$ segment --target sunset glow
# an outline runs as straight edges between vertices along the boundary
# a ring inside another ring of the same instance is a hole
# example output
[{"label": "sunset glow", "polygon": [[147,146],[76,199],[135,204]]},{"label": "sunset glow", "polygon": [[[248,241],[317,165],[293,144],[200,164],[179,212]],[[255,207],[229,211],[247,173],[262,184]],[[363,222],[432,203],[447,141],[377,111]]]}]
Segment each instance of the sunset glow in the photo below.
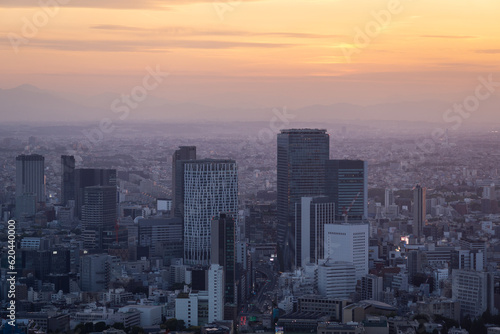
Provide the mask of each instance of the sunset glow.
[{"label": "sunset glow", "polygon": [[[272,93],[269,103],[282,103],[290,91],[302,91],[301,99],[292,99],[291,104],[304,104],[316,101],[333,102],[354,98],[353,85],[358,87],[359,103],[380,102],[390,98],[437,98],[436,87],[440,87],[440,95],[452,94],[469,88],[479,75],[498,72],[500,48],[499,22],[500,2],[490,0],[391,1],[369,0],[285,0],[239,1],[214,3],[210,1],[149,1],[87,0],[59,1],[66,5],[41,9],[36,1],[10,1],[0,3],[1,34],[5,37],[0,41],[0,88],[10,88],[27,83],[46,89],[95,95],[105,91],[120,92],[142,77],[145,67],[159,65],[172,73],[171,83],[155,93],[178,101],[214,101],[214,96],[227,92],[244,93],[249,98]],[[359,31],[370,34],[368,44],[361,48],[359,42]],[[392,7],[398,10],[384,18],[388,24],[380,24],[380,16]],[[351,89],[347,97],[342,91],[344,86]],[[382,28],[375,32],[368,30],[378,25]]]}]

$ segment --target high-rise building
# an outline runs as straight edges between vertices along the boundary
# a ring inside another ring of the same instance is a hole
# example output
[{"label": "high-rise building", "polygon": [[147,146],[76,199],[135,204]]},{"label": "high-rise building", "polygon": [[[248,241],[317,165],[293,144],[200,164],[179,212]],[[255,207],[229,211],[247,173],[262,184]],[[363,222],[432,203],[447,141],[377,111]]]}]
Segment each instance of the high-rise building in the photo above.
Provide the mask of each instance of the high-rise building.
[{"label": "high-rise building", "polygon": [[420,239],[423,235],[423,228],[425,224],[426,220],[426,188],[422,188],[419,184],[413,190],[414,194],[413,213],[413,233],[416,238],[420,243]]},{"label": "high-rise building", "polygon": [[[487,266],[487,243],[485,240],[468,237],[466,237],[459,240],[461,250],[470,250],[470,262],[471,260],[470,267],[473,268],[481,268]],[[483,257],[480,261],[479,257]]]},{"label": "high-rise building", "polygon": [[238,207],[238,174],[235,160],[218,160],[206,159],[184,162],[184,259],[186,264],[193,265],[209,265],[211,248],[211,220],[222,212],[237,217]]},{"label": "high-rise building", "polygon": [[34,216],[36,212],[37,206],[36,196],[30,193],[26,193],[16,197],[16,216],[19,220],[22,217],[30,217]]},{"label": "high-rise building", "polygon": [[[44,157],[36,154],[30,155],[21,155],[16,157],[16,203],[20,208],[33,207],[25,203],[30,197],[33,201],[33,195],[35,203],[45,202],[45,186],[44,163]],[[16,215],[21,215],[25,213],[18,209]]]},{"label": "high-rise building", "polygon": [[469,315],[472,317],[479,317],[487,310],[494,315],[498,312],[494,306],[494,278],[492,273],[472,271],[473,270],[454,269],[452,272],[452,299],[460,301],[461,315],[463,317]]},{"label": "high-rise building", "polygon": [[106,234],[111,234],[111,238],[114,234],[117,217],[116,196],[117,191],[115,186],[93,186],[84,188],[84,204],[82,207],[82,226],[85,231],[94,231],[96,236],[97,244],[84,245],[87,247],[92,248],[106,248],[110,245],[103,242],[103,236]]},{"label": "high-rise building", "polygon": [[180,146],[178,150],[175,151],[172,157],[172,190],[173,202],[172,204],[173,208],[172,213],[174,217],[183,217],[184,185],[184,162],[189,161],[196,160],[196,146]]},{"label": "high-rise building", "polygon": [[74,156],[62,155],[61,158],[61,205],[67,205],[69,200],[75,200],[75,160]]},{"label": "high-rise building", "polygon": [[345,261],[353,264],[356,270],[356,280],[359,280],[363,277],[368,274],[368,267],[369,263],[368,259],[369,243],[369,225],[361,223],[357,224],[352,223],[348,224],[331,224],[325,225],[325,259],[329,259],[332,261]]},{"label": "high-rise building", "polygon": [[361,300],[374,300],[381,301],[381,296],[383,289],[383,278],[375,275],[369,274],[361,278]]},{"label": "high-rise building", "polygon": [[288,270],[295,267],[295,254],[296,250],[295,241],[295,204],[300,202],[301,197],[324,195],[325,164],[329,157],[329,136],[325,130],[315,129],[290,129],[281,131],[277,138],[277,194],[278,228],[277,242],[279,246],[280,262],[282,269]]},{"label": "high-rise building", "polygon": [[194,326],[199,326],[198,317],[199,319],[199,297],[197,293],[180,293],[175,301],[175,317],[176,319],[184,321],[185,325],[189,327]]},{"label": "high-rise building", "polygon": [[408,252],[407,259],[407,266],[409,278],[409,283],[413,284],[415,280],[415,276],[419,273],[422,272],[423,252],[419,250],[411,250]]},{"label": "high-rise building", "polygon": [[356,284],[356,269],[352,263],[341,261],[333,261],[329,259],[321,261],[318,267],[318,291],[321,296],[331,299],[342,298],[350,298],[351,294],[355,292]]},{"label": "high-rise building", "polygon": [[233,218],[225,215],[226,214],[220,214],[220,216],[213,219],[211,229],[211,264],[217,264],[223,267],[224,275],[224,296],[225,304],[236,304],[236,290],[235,286],[236,276],[235,232],[235,222]]},{"label": "high-rise building", "polygon": [[180,245],[183,251],[182,237],[183,239],[182,230],[182,220],[179,218],[143,218],[138,220],[138,242],[141,247],[150,247],[150,254],[158,254],[159,249],[158,248],[166,244],[173,245]]},{"label": "high-rise building", "polygon": [[496,188],[494,183],[489,186],[484,186],[483,189],[482,197],[483,199],[492,200],[496,200]]},{"label": "high-rise building", "polygon": [[109,286],[111,267],[111,256],[104,254],[95,254],[91,255],[85,255],[80,258],[80,287],[82,291],[91,292],[99,292],[107,290]]},{"label": "high-rise building", "polygon": [[310,263],[317,264],[319,260],[324,258],[324,242],[325,224],[335,224],[335,204],[327,196],[319,196],[317,197],[302,197],[301,202],[295,204],[295,227],[296,245],[297,249],[295,262],[298,267],[303,267]]},{"label": "high-rise building", "polygon": [[117,175],[115,169],[75,169],[75,215],[80,219],[82,219],[82,207],[84,203],[84,193],[86,187],[97,186],[117,186]]},{"label": "high-rise building", "polygon": [[216,264],[212,264],[209,269],[208,276],[209,305],[209,315],[208,319],[209,323],[219,320],[224,320],[224,274],[222,266]]},{"label": "high-rise building", "polygon": [[328,160],[326,163],[326,171],[325,194],[330,197],[336,205],[336,220],[345,222],[347,213],[347,222],[360,222],[367,218],[368,214],[367,162],[359,160]]},{"label": "high-rise building", "polygon": [[386,211],[388,210],[390,206],[395,204],[394,199],[394,190],[392,189],[385,189],[385,204],[384,204]]}]

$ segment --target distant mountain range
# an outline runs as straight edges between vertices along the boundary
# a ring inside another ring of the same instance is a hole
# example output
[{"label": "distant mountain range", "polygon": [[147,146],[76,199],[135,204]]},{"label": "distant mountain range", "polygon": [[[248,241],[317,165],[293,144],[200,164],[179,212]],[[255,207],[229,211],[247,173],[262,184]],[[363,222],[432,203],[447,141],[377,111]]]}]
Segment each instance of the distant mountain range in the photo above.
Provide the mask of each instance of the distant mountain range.
[{"label": "distant mountain range", "polygon": [[[86,96],[47,91],[27,84],[11,89],[0,89],[0,113],[2,121],[7,122],[68,122],[95,121],[104,118],[118,119],[123,114],[114,112],[111,107],[114,100],[120,97],[118,94],[108,93],[92,96]],[[287,113],[294,116],[294,122],[316,121],[333,122],[337,120],[347,121],[364,120],[410,121],[442,123],[445,112],[452,107],[453,103],[434,100],[430,101],[389,103],[364,106],[342,103],[327,105],[313,105],[295,109],[288,109]],[[272,108],[256,108],[246,107],[233,108],[208,106],[192,103],[173,103],[150,95],[146,100],[138,104],[137,108],[131,108],[127,120],[190,121],[269,121],[273,119],[274,115]],[[500,123],[500,97],[496,95],[481,103],[480,108],[472,114],[466,121],[475,123],[486,122]],[[281,111],[283,106],[276,106]]]}]

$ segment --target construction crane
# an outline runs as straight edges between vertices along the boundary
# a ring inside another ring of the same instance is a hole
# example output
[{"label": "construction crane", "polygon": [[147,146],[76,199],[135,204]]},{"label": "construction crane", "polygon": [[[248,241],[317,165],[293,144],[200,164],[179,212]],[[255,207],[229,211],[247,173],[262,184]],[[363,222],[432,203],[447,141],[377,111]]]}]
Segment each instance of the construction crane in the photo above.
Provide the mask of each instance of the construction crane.
[{"label": "construction crane", "polygon": [[347,225],[348,221],[348,214],[358,198],[361,193],[362,192],[358,192],[354,199],[353,200],[350,205],[347,209],[344,206],[343,216]]}]

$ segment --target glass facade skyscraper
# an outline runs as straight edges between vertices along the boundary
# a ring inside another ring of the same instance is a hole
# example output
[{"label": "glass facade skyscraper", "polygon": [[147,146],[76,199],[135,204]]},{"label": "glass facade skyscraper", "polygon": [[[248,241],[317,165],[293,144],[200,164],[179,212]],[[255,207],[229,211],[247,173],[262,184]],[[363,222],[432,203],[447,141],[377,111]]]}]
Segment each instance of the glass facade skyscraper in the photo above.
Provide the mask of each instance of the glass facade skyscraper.
[{"label": "glass facade skyscraper", "polygon": [[421,237],[423,236],[423,227],[426,222],[426,189],[418,185],[413,189],[414,194],[413,213],[413,232],[414,236],[418,238],[419,242]]},{"label": "glass facade skyscraper", "polygon": [[367,198],[368,194],[367,187],[367,162],[359,160],[330,160],[326,162],[326,172],[325,193],[336,205],[336,221],[345,221],[345,217],[344,213],[348,210],[347,215],[348,222],[358,222],[367,218]]},{"label": "glass facade skyscraper", "polygon": [[83,241],[86,248],[103,248],[107,249],[115,240],[115,228],[117,217],[117,205],[116,207],[117,190],[116,186],[92,186],[84,188],[84,203],[82,207],[82,226],[87,235],[92,235],[96,242],[95,244]]},{"label": "glass facade skyscraper", "polygon": [[30,155],[21,155],[16,157],[16,218],[21,220],[21,217],[30,216],[35,214],[38,203],[45,202],[45,183],[44,164],[45,160],[43,156],[35,154]]},{"label": "glass facade skyscraper", "polygon": [[[82,207],[84,204],[84,193],[86,187],[99,186],[111,186],[116,187],[117,183],[116,181],[117,177],[116,169],[93,169],[87,168],[85,169],[75,169],[75,213],[78,218],[82,220]],[[116,192],[115,197],[116,199]]]},{"label": "glass facade skyscraper", "polygon": [[236,275],[235,268],[236,264],[235,253],[235,239],[236,235],[235,230],[235,222],[233,218],[222,213],[219,217],[215,217],[212,222],[211,233],[211,264],[217,264],[223,266],[224,274],[224,300],[226,304],[232,304],[236,303],[236,298],[235,279]]},{"label": "glass facade skyscraper", "polygon": [[62,155],[61,158],[61,172],[62,176],[61,189],[61,204],[66,205],[69,200],[75,200],[75,160],[74,156]]},{"label": "glass facade skyscraper", "polygon": [[172,196],[173,200],[172,207],[172,213],[173,217],[183,217],[183,213],[184,179],[184,162],[189,161],[196,160],[196,146],[180,146],[178,150],[175,151],[172,157]]},{"label": "glass facade skyscraper", "polygon": [[30,155],[21,155],[16,157],[16,197],[19,197],[25,194],[33,194],[36,198],[36,202],[45,202],[45,183],[44,166],[45,159],[43,156],[36,154]]},{"label": "glass facade skyscraper", "polygon": [[325,164],[329,157],[329,136],[324,129],[290,129],[281,131],[277,138],[277,198],[278,220],[278,242],[282,269],[288,270],[295,267],[295,254],[296,250],[295,241],[295,204],[300,202],[301,197],[323,195],[325,187]]},{"label": "glass facade skyscraper", "polygon": [[218,160],[206,159],[184,162],[184,261],[190,265],[209,265],[210,261],[211,241],[211,220],[222,212],[237,217],[238,205],[238,174],[235,160]]}]

